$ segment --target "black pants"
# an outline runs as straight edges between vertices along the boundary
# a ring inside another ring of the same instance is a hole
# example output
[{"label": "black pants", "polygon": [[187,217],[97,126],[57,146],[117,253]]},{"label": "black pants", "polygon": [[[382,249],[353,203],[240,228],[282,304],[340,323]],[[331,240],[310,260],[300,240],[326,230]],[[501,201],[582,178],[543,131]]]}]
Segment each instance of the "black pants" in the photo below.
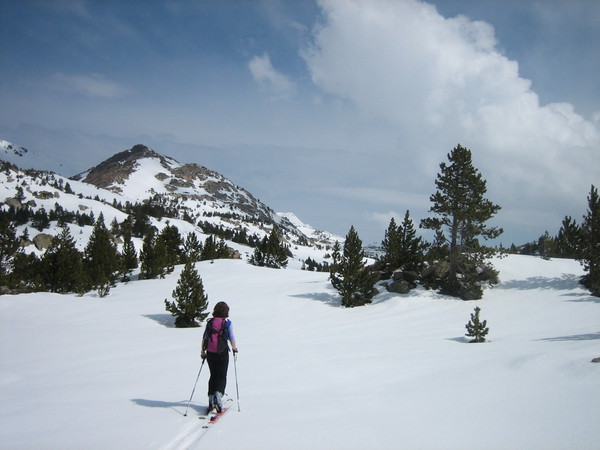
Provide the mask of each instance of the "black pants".
[{"label": "black pants", "polygon": [[229,354],[226,350],[225,352],[219,353],[207,352],[207,359],[210,371],[210,375],[208,387],[208,395],[211,396],[216,392],[225,393],[229,360]]}]

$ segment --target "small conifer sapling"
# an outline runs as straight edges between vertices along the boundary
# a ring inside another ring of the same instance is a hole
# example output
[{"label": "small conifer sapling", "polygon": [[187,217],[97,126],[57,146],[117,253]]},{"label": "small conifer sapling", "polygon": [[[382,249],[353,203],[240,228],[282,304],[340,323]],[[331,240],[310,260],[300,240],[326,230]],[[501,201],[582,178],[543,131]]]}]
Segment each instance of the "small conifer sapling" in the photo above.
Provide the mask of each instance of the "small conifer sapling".
[{"label": "small conifer sapling", "polygon": [[481,343],[486,342],[485,336],[489,333],[489,329],[487,326],[487,320],[480,321],[479,314],[481,309],[479,307],[475,307],[475,312],[471,314],[471,319],[466,325],[467,332],[466,336],[474,338],[469,343]]}]

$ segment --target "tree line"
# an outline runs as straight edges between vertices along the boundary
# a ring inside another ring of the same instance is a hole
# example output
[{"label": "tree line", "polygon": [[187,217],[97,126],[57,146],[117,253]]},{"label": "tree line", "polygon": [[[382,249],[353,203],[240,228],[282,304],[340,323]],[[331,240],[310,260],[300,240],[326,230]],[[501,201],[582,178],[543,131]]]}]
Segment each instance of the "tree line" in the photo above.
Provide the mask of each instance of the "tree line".
[{"label": "tree line", "polygon": [[[23,240],[16,236],[14,224],[8,221],[8,215],[0,215],[0,284],[23,291],[46,291],[60,293],[74,292],[82,294],[92,290],[97,290],[100,296],[105,296],[118,280],[128,281],[134,268],[140,267],[139,279],[161,278],[173,271],[175,265],[184,263],[232,257],[233,253],[223,240],[210,235],[202,244],[194,232],[188,233],[184,241],[176,226],[167,224],[160,232],[153,226],[149,227],[144,238],[139,256],[132,241],[133,231],[133,221],[131,217],[119,224],[117,235],[114,224],[111,231],[106,226],[102,212],[95,222],[89,239],[83,251],[78,250],[68,224],[62,222],[60,233],[52,239],[51,244],[40,258],[33,253],[26,254],[22,245]],[[122,239],[121,251],[118,250],[117,237]]]}]

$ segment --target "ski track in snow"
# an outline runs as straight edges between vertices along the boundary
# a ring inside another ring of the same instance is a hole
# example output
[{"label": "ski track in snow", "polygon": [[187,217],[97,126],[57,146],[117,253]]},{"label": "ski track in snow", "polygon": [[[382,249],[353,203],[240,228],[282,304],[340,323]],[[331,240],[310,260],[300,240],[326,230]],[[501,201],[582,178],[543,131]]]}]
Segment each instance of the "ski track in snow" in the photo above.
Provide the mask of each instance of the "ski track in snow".
[{"label": "ski track in snow", "polygon": [[[190,415],[189,411],[185,419],[191,419],[189,424],[185,425],[180,433],[174,438],[172,442],[168,443],[162,450],[185,450],[193,448],[198,445],[205,434],[209,432],[213,428],[219,426],[220,421],[226,417],[225,412],[217,423],[209,423],[209,419],[213,414],[208,415],[204,418],[196,414],[194,409]],[[224,395],[222,403],[230,409],[234,406],[233,399]],[[231,413],[227,410],[227,414]]]},{"label": "ski track in snow", "polygon": [[190,449],[192,445],[196,444],[205,433],[210,429],[202,427],[202,422],[196,417],[187,416],[191,419],[191,423],[185,426],[184,430],[170,443],[164,447],[164,450],[185,450]]}]

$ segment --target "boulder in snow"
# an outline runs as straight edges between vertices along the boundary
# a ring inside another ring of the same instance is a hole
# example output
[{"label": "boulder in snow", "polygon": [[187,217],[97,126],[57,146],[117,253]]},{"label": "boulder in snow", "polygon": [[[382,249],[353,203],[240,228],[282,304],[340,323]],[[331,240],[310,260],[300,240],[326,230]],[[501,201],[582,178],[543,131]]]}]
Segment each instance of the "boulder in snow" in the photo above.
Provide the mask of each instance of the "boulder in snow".
[{"label": "boulder in snow", "polygon": [[45,233],[39,233],[33,238],[33,242],[37,249],[39,250],[46,249],[51,245],[53,238],[53,236]]}]

